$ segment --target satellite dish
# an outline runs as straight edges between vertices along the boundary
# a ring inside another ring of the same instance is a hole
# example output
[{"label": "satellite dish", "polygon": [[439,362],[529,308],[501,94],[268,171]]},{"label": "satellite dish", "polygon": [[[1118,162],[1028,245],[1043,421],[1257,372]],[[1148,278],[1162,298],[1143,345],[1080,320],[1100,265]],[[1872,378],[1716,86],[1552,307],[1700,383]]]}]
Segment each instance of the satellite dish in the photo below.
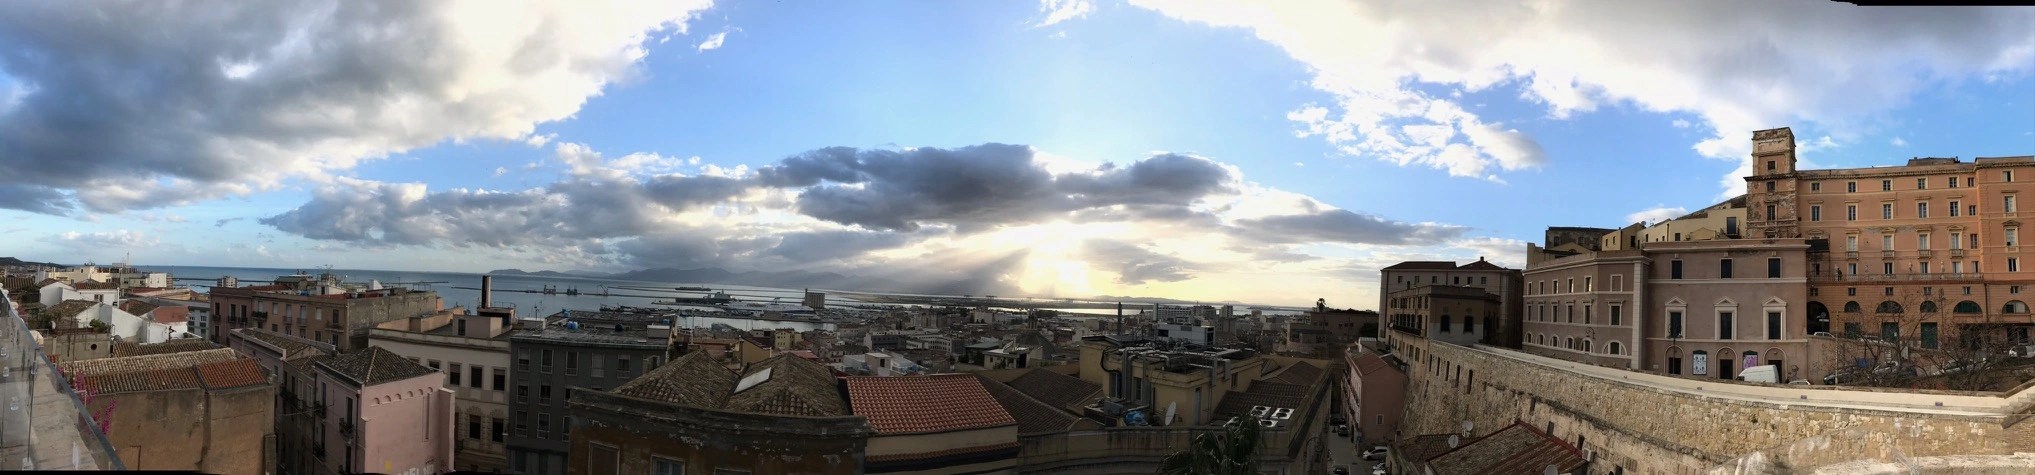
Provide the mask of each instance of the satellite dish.
[{"label": "satellite dish", "polygon": [[1544,471],[1544,475],[1561,475],[1558,467],[1554,465],[1548,465]]},{"label": "satellite dish", "polygon": [[1165,425],[1170,426],[1172,425],[1176,415],[1177,401],[1169,403],[1165,419]]},{"label": "satellite dish", "polygon": [[1471,435],[1475,424],[1471,421],[1464,421],[1462,424],[1462,431],[1464,435]]},{"label": "satellite dish", "polygon": [[1460,442],[1459,436],[1451,435],[1448,440],[1448,447],[1455,448],[1459,446]]}]

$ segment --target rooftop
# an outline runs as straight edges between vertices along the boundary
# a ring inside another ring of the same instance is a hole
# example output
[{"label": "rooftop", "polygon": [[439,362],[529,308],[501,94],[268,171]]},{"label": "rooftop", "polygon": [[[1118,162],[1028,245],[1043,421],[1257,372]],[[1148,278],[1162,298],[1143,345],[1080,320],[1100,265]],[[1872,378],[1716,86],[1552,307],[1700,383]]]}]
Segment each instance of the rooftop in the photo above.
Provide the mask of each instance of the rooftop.
[{"label": "rooftop", "polygon": [[1475,441],[1465,444],[1426,461],[1432,473],[1439,475],[1475,475],[1496,474],[1537,475],[1546,473],[1546,467],[1555,467],[1558,473],[1568,473],[1586,464],[1580,450],[1569,444],[1523,422],[1516,423]]},{"label": "rooftop", "polygon": [[114,357],[140,356],[200,351],[216,349],[221,348],[208,340],[200,338],[180,338],[152,344],[139,344],[125,343],[114,346],[112,353]]},{"label": "rooftop", "polygon": [[527,329],[514,331],[511,335],[511,339],[536,340],[544,340],[569,343],[592,343],[657,347],[667,347],[667,341],[663,339],[653,339],[645,335],[641,329],[617,333],[611,328],[600,328],[596,326],[583,326],[576,330],[556,325],[548,325],[541,329]]},{"label": "rooftop", "polygon": [[879,436],[938,433],[1009,426],[1014,426],[1018,423],[989,393],[976,376],[968,374],[942,374],[927,376],[867,377],[847,377],[846,384],[852,414],[864,416]]},{"label": "rooftop", "polygon": [[1454,269],[1458,266],[1452,261],[1407,261],[1385,267],[1381,270],[1443,270]]},{"label": "rooftop", "polygon": [[[1463,438],[1454,434],[1429,434],[1415,436],[1397,443],[1393,450],[1398,451],[1400,456],[1412,461],[1423,463],[1466,443],[1476,441],[1474,437]],[[1448,441],[1452,438],[1457,438],[1458,442],[1452,447]]]},{"label": "rooftop", "polygon": [[267,374],[255,360],[239,356],[233,349],[222,349],[96,359],[63,363],[59,365],[80,389],[100,394],[187,389],[223,389],[264,384],[268,382]]},{"label": "rooftop", "polygon": [[157,309],[159,305],[136,299],[129,299],[119,302],[118,308],[130,314],[139,316]]},{"label": "rooftop", "polygon": [[828,367],[790,354],[781,354],[750,365],[731,395],[726,398],[723,410],[752,413],[806,416],[843,416],[850,412],[839,391],[836,377]]},{"label": "rooftop", "polygon": [[1011,388],[1029,397],[1057,408],[1068,410],[1085,405],[1091,400],[1100,396],[1103,389],[1101,385],[1072,376],[1045,369],[1033,369],[1007,383]]},{"label": "rooftop", "polygon": [[370,346],[364,349],[331,357],[315,364],[315,367],[323,368],[345,378],[359,386],[368,386],[436,373],[437,371],[377,346]]},{"label": "rooftop", "polygon": [[308,356],[329,354],[332,350],[329,346],[312,342],[291,336],[273,333],[257,328],[232,329],[233,333],[241,335],[245,338],[275,347],[283,353],[282,359],[287,360]]},{"label": "rooftop", "polygon": [[982,375],[977,375],[982,385],[1003,408],[1018,421],[1020,435],[1025,435],[1067,431],[1079,418],[1063,409],[1031,397],[1011,387]]},{"label": "rooftop", "polygon": [[66,300],[45,310],[47,314],[64,317],[73,317],[100,304],[99,302],[87,300]]},{"label": "rooftop", "polygon": [[188,322],[189,316],[189,307],[178,305],[170,305],[156,308],[153,313],[153,321],[166,324],[183,323]]},{"label": "rooftop", "polygon": [[120,284],[113,282],[87,282],[77,283],[72,284],[73,288],[80,291],[93,290],[117,290]]},{"label": "rooftop", "polygon": [[617,387],[614,392],[621,395],[700,408],[719,408],[723,399],[731,392],[737,381],[738,377],[705,352],[695,351],[679,357],[648,373]]}]

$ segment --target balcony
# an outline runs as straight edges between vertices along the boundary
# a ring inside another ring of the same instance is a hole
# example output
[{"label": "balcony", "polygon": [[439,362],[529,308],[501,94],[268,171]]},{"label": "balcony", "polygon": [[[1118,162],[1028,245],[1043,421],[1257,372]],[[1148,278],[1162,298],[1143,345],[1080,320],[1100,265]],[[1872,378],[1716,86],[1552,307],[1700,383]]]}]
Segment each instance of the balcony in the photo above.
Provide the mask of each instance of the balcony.
[{"label": "balcony", "polygon": [[1883,250],[1881,254],[1882,258],[1890,259],[1895,258],[1897,251],[1891,250]]},{"label": "balcony", "polygon": [[1920,282],[1943,281],[1964,281],[1981,280],[1984,276],[1979,273],[1934,273],[1930,274],[1912,273],[1840,275],[1825,273],[1809,275],[1809,281],[1814,282]]},{"label": "balcony", "polygon": [[1953,248],[1948,250],[1949,257],[1954,258],[1961,258],[1965,256],[1965,252],[1964,249],[1958,248]]},{"label": "balcony", "polygon": [[105,437],[105,430],[58,369],[47,357],[5,292],[0,290],[0,365],[0,398],[6,401],[0,408],[0,470],[125,470],[124,465]]}]

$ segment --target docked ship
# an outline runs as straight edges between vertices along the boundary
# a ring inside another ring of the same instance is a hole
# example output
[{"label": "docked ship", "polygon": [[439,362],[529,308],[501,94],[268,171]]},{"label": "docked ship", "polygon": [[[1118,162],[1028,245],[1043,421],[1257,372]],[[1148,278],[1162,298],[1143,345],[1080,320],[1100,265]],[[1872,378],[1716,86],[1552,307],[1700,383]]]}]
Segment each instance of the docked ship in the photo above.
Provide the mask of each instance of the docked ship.
[{"label": "docked ship", "polygon": [[807,318],[817,318],[817,312],[812,308],[802,305],[773,302],[730,302],[719,307],[732,314],[754,316],[777,316]]}]

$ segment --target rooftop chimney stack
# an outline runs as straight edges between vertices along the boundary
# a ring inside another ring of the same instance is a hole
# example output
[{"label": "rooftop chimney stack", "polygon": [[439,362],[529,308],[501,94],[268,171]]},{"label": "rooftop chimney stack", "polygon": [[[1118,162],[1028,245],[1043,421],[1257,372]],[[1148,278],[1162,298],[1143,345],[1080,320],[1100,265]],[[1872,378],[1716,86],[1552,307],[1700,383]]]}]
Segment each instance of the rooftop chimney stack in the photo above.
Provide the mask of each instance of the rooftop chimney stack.
[{"label": "rooftop chimney stack", "polygon": [[483,275],[481,278],[481,293],[479,306],[482,308],[488,308],[493,307],[491,298],[492,284],[492,275]]}]

